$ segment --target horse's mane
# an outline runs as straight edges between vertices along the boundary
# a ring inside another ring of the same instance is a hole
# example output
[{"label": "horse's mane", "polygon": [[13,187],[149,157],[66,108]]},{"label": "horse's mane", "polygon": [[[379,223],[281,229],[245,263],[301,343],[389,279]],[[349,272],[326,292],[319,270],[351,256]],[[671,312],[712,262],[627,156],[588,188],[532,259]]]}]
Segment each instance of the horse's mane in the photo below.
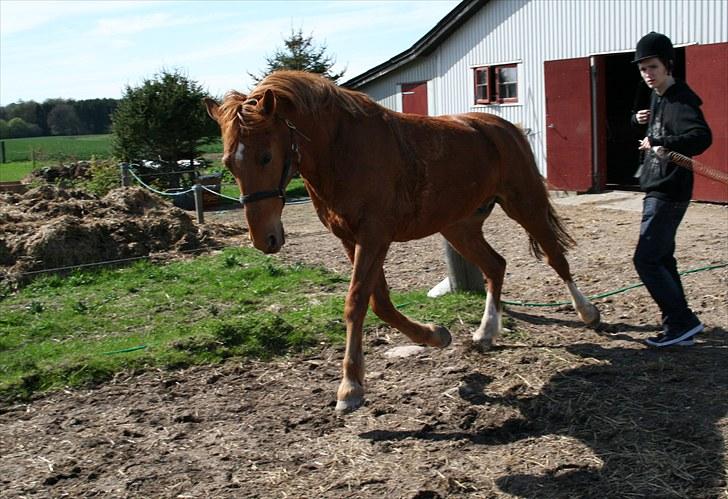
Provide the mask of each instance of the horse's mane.
[{"label": "horse's mane", "polygon": [[373,109],[380,106],[363,93],[342,88],[338,86],[326,77],[316,74],[300,71],[277,71],[264,78],[247,96],[237,91],[231,91],[226,94],[219,109],[221,118],[225,121],[239,120],[242,128],[248,130],[254,129],[263,124],[266,120],[255,108],[267,90],[272,90],[275,94],[278,105],[283,104],[292,107],[299,113],[316,116],[322,111],[337,108],[353,116],[369,116]]}]

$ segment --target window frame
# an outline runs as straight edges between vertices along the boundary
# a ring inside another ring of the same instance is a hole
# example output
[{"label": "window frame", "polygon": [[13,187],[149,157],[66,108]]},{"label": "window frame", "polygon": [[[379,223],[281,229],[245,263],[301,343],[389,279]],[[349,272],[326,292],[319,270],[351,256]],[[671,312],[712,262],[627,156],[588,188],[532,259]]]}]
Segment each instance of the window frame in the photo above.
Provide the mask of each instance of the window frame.
[{"label": "window frame", "polygon": [[[520,85],[519,76],[519,62],[510,62],[508,63],[486,65],[478,65],[472,67],[473,87],[473,106],[483,105],[519,104],[519,89]],[[508,83],[515,85],[516,97],[502,97],[500,94],[500,84],[498,80],[501,70],[508,68],[512,68],[516,70],[516,80]],[[478,89],[485,86],[487,95],[485,99],[478,98]],[[478,84],[478,76],[484,72],[486,76],[486,84]]]},{"label": "window frame", "polygon": [[[474,98],[475,104],[492,104],[492,84],[491,71],[489,66],[473,67],[474,89]],[[484,86],[486,89],[486,99],[478,99],[478,88]],[[480,73],[485,73],[485,84],[478,84],[478,77]]]}]

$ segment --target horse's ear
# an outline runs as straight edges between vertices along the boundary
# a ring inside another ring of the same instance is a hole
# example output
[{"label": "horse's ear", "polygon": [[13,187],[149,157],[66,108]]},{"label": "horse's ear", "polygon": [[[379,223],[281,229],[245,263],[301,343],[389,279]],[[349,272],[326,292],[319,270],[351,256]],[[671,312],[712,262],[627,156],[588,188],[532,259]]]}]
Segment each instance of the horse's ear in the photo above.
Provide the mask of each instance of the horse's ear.
[{"label": "horse's ear", "polygon": [[208,115],[214,120],[219,123],[219,107],[218,103],[214,100],[206,97],[203,101],[206,107]]},{"label": "horse's ear", "polygon": [[273,115],[275,111],[276,105],[276,100],[275,95],[273,91],[269,89],[267,89],[264,94],[261,105],[262,110],[264,114],[269,115]]}]

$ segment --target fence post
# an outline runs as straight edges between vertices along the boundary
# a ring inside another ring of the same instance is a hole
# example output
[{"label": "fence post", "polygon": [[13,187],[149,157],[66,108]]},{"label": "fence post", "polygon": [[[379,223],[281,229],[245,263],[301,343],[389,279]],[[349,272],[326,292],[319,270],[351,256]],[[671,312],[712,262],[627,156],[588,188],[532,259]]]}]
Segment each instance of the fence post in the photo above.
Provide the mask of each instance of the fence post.
[{"label": "fence post", "polygon": [[126,163],[120,163],[121,177],[121,183],[122,187],[131,187],[131,176],[129,170],[129,165]]},{"label": "fence post", "polygon": [[204,214],[203,191],[202,186],[198,179],[194,186],[194,197],[195,207],[198,223],[204,224]]},{"label": "fence post", "polygon": [[6,158],[5,143],[4,141],[0,141],[0,163],[6,163]]},{"label": "fence post", "polygon": [[445,240],[445,255],[450,283],[450,290],[455,291],[473,291],[480,292],[484,291],[484,280],[482,272],[474,265],[465,259]]}]

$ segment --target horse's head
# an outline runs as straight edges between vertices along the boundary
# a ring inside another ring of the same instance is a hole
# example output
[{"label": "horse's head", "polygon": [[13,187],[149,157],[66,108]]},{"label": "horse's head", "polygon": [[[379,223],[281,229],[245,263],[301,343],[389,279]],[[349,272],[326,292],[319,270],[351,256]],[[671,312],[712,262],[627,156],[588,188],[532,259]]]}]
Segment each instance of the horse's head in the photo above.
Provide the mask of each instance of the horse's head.
[{"label": "horse's head", "polygon": [[294,172],[294,167],[299,160],[294,126],[276,114],[276,99],[272,90],[266,90],[261,99],[255,99],[236,92],[228,94],[221,105],[211,99],[204,99],[208,114],[220,125],[223,143],[223,162],[234,176],[239,187],[251,238],[255,247],[266,253],[277,253],[285,242],[281,219],[282,209],[285,202],[284,191]]}]

